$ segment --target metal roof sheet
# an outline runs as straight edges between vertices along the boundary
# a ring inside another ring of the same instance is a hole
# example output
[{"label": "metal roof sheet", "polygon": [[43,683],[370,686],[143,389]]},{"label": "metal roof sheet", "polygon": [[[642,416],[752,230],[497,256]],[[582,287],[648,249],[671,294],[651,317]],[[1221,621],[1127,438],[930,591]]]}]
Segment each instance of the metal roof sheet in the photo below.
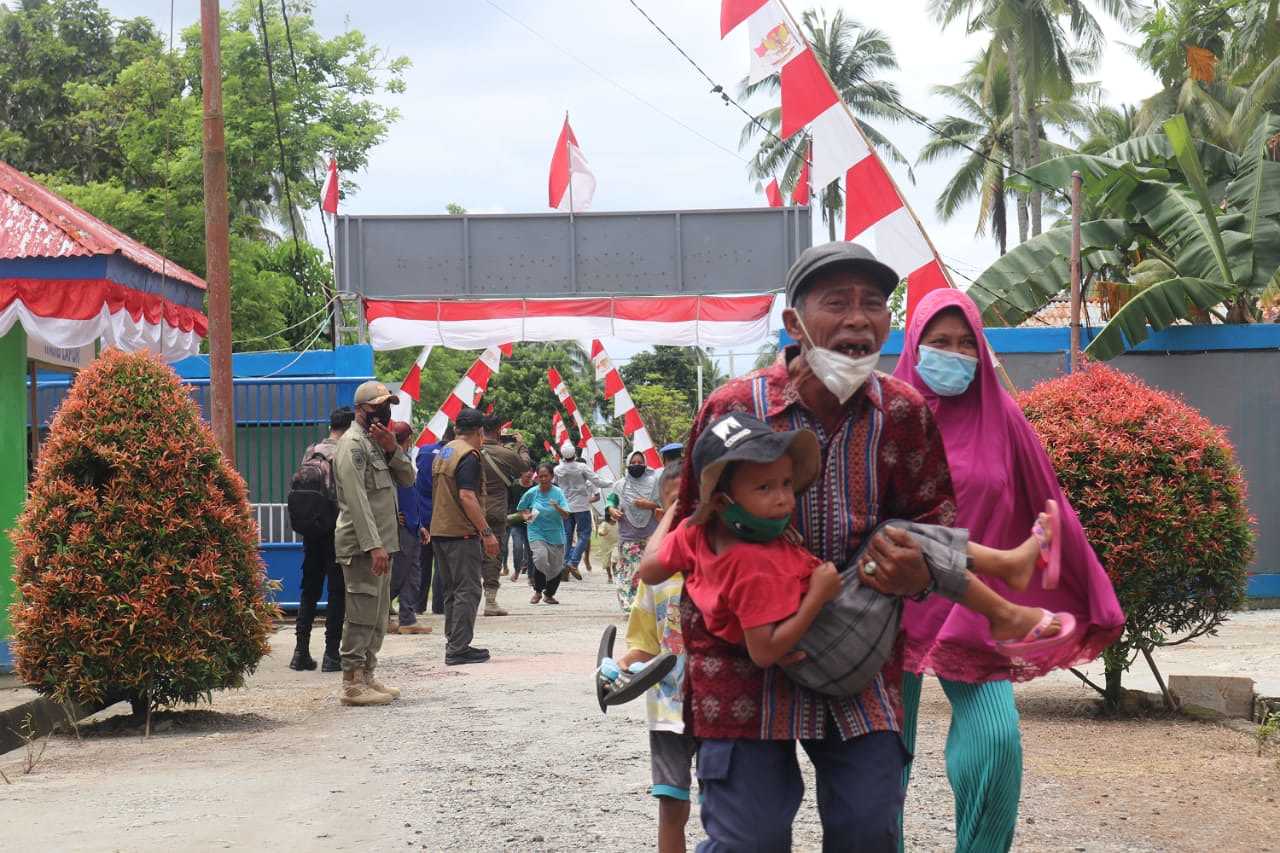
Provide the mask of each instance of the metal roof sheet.
[{"label": "metal roof sheet", "polygon": [[120,254],[144,268],[203,290],[206,284],[200,277],[75,206],[6,163],[0,160],[0,259],[27,259]]}]

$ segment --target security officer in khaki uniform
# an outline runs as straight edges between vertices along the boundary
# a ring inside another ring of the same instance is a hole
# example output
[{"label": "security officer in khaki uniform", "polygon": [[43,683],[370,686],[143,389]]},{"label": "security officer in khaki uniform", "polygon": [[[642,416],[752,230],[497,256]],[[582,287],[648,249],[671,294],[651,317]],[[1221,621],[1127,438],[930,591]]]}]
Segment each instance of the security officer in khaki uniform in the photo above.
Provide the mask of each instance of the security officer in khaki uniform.
[{"label": "security officer in khaki uniform", "polygon": [[484,616],[506,616],[508,612],[498,606],[497,595],[506,555],[505,549],[509,488],[519,480],[520,476],[531,468],[531,461],[526,449],[521,445],[508,446],[501,442],[501,417],[489,416],[484,423],[485,436],[481,456],[485,470],[483,502],[486,520],[499,542],[499,553],[493,557],[485,556],[482,565],[482,574],[484,594]]},{"label": "security officer in khaki uniform", "polygon": [[390,553],[399,552],[397,486],[411,486],[416,478],[413,463],[397,443],[390,429],[391,405],[399,401],[382,383],[372,381],[361,384],[354,393],[355,421],[338,442],[333,461],[339,510],[335,536],[336,556],[343,569],[346,591],[346,610],[340,657],[343,674],[342,705],[385,705],[400,695],[399,689],[383,686],[374,676],[377,658],[385,633],[390,602]]},{"label": "security officer in khaki uniform", "polygon": [[490,657],[488,650],[471,646],[481,596],[483,559],[497,557],[499,543],[485,516],[481,502],[486,474],[479,451],[484,443],[484,416],[473,408],[460,410],[455,420],[456,439],[439,450],[433,463],[433,503],[430,533],[444,594],[446,646],[445,663],[450,666],[487,662]]}]

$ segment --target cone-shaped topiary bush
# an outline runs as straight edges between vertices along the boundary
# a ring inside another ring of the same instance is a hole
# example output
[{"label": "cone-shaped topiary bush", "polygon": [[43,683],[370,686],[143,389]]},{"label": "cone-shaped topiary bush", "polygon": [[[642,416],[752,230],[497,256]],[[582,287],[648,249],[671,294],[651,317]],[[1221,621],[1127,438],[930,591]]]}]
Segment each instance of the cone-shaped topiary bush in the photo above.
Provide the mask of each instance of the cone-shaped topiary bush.
[{"label": "cone-shaped topiary bush", "polygon": [[1183,402],[1117,370],[1092,364],[1086,370],[1041,384],[1021,395],[1019,402],[1044,443],[1060,479],[1112,581],[1127,617],[1124,636],[1104,654],[1108,700],[1119,701],[1121,675],[1136,654],[1212,632],[1243,600],[1254,543],[1243,475],[1224,432]]},{"label": "cone-shaped topiary bush", "polygon": [[79,375],[51,425],[24,511],[14,532],[19,599],[11,608],[15,665],[22,679],[45,696],[84,702],[129,699],[156,707],[207,698],[211,690],[239,686],[266,652],[275,608],[265,597],[266,574],[257,550],[257,532],[241,477],[221,454],[210,429],[173,371],[152,355],[108,351]]}]

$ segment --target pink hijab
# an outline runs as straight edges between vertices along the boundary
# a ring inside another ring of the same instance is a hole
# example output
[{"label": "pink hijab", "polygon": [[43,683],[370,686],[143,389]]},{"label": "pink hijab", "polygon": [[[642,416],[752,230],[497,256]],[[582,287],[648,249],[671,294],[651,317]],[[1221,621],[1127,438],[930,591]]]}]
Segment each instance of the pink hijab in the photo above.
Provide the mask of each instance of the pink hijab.
[{"label": "pink hijab", "polygon": [[[1026,591],[1015,592],[996,579],[983,578],[984,582],[1015,603],[1074,613],[1078,621],[1079,639],[1029,660],[1007,658],[996,651],[984,618],[935,595],[923,603],[907,602],[902,623],[907,634],[906,669],[968,683],[998,680],[1026,681],[1051,671],[1092,660],[1120,636],[1125,620],[1109,578],[1087,540],[1080,521],[1061,490],[1050,461],[1036,433],[998,379],[993,359],[984,339],[980,313],[968,295],[953,289],[938,289],[924,296],[912,316],[894,376],[913,385],[926,399],[941,432],[957,497],[957,526],[969,529],[971,541],[995,548],[1009,549],[1024,541],[1047,499],[1055,499],[1063,509],[1062,572],[1058,589],[1042,590],[1038,573]],[[918,345],[926,327],[938,312],[958,308],[978,338],[979,366],[971,386],[959,396],[941,397],[933,392],[916,371]]]}]

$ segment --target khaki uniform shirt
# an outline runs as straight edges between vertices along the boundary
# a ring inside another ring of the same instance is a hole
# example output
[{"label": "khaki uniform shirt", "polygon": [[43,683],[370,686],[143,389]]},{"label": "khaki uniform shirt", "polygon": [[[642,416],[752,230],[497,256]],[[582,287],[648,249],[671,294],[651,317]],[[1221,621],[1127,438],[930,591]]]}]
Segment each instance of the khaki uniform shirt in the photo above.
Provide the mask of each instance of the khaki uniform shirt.
[{"label": "khaki uniform shirt", "polygon": [[483,502],[487,521],[494,527],[504,525],[508,512],[508,490],[510,485],[517,482],[521,474],[530,469],[530,460],[527,452],[522,446],[519,450],[498,443],[486,441],[481,451],[481,461],[485,471]]},{"label": "khaki uniform shirt", "polygon": [[334,459],[334,470],[339,510],[335,536],[336,555],[340,558],[349,558],[381,547],[389,553],[399,552],[397,486],[412,486],[415,479],[414,465],[399,446],[390,459],[357,420],[338,441]]}]

